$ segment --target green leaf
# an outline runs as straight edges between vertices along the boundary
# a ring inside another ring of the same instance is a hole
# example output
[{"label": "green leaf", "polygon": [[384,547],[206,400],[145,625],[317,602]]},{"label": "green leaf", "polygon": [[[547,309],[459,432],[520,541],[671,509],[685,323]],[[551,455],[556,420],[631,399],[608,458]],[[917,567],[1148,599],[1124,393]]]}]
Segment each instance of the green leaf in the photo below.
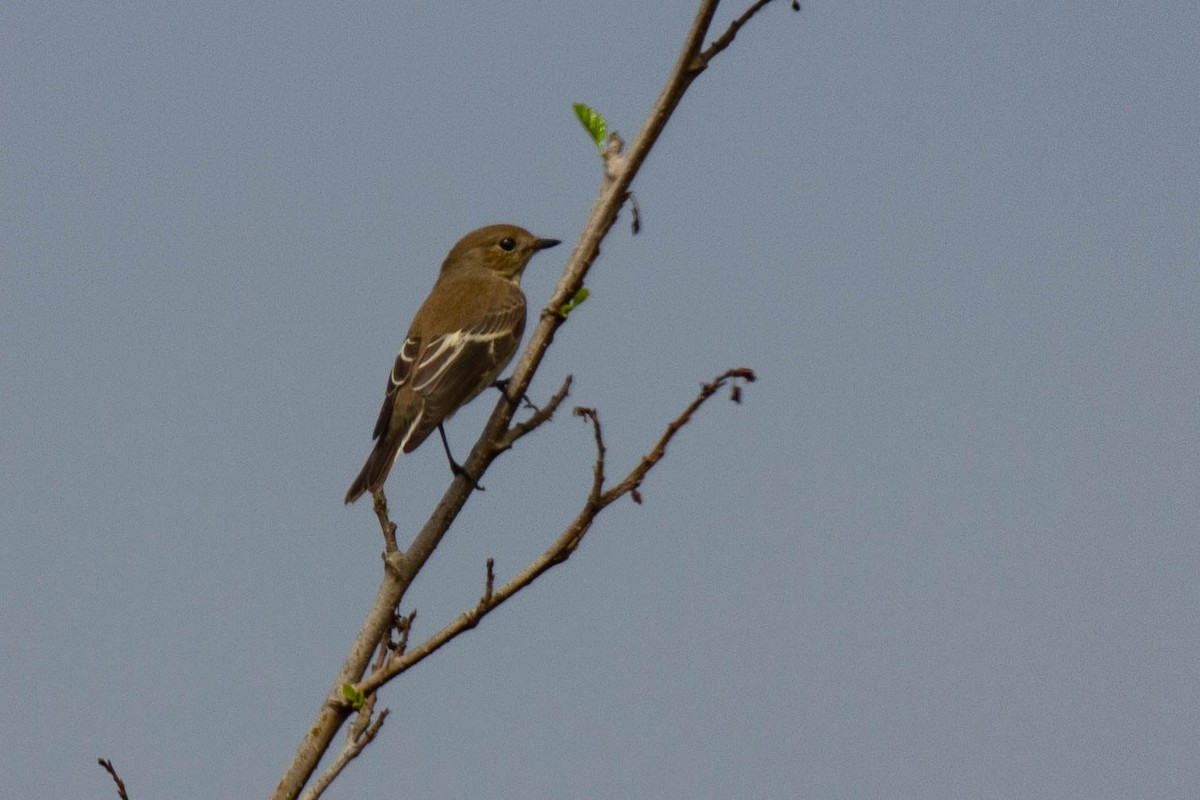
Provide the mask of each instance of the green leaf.
[{"label": "green leaf", "polygon": [[342,693],[347,702],[356,710],[360,710],[365,703],[365,694],[350,683],[344,683],[342,686]]},{"label": "green leaf", "polygon": [[605,141],[607,134],[607,125],[603,116],[594,109],[583,103],[574,103],[573,108],[581,124],[593,139],[602,157],[605,151]]},{"label": "green leaf", "polygon": [[564,318],[572,311],[584,302],[590,295],[590,291],[585,287],[581,287],[573,296],[570,301],[562,306],[560,312]]}]

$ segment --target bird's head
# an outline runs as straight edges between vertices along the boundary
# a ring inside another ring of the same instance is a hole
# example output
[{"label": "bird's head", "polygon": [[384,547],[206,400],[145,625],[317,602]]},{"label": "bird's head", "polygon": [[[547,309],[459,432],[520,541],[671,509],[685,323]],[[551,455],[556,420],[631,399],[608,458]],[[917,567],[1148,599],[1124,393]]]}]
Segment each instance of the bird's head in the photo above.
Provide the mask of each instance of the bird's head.
[{"label": "bird's head", "polygon": [[514,225],[498,224],[478,229],[464,236],[451,250],[441,268],[441,276],[463,269],[476,269],[482,267],[512,281],[518,281],[528,262],[536,252],[560,244],[559,240],[538,238],[525,229]]}]

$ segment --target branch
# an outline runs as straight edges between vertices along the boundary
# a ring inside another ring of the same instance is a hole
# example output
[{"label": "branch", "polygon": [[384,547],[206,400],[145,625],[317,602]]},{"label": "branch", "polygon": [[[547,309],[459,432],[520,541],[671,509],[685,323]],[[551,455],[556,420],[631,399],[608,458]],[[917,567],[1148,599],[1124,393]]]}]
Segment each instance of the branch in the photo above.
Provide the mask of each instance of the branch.
[{"label": "branch", "polygon": [[578,407],[574,408],[574,415],[584,417],[592,422],[594,437],[597,450],[597,456],[593,471],[593,481],[588,500],[590,506],[599,508],[602,497],[605,472],[604,467],[607,449],[604,444],[597,411],[591,408]]},{"label": "branch", "polygon": [[303,794],[301,800],[316,800],[352,760],[358,756],[376,737],[389,713],[388,709],[384,708],[375,719],[371,721],[376,698],[376,694],[370,694],[347,731],[346,739],[336,758]]},{"label": "branch", "polygon": [[[603,492],[600,498],[601,507],[607,506],[626,493],[631,494],[635,502],[642,502],[638,490],[647,473],[652,469],[665,454],[667,445],[679,430],[688,423],[697,409],[727,382],[734,381],[731,390],[731,400],[736,403],[740,403],[741,391],[736,381],[754,382],[756,377],[752,370],[745,368],[734,368],[717,377],[712,383],[702,385],[700,393],[678,418],[671,423],[650,453],[643,457],[637,466],[618,484]],[[597,440],[599,440],[599,421],[595,420]],[[599,456],[603,459],[603,449]]]},{"label": "branch", "polygon": [[511,448],[514,443],[549,420],[567,396],[574,377],[568,374],[559,390],[551,397],[549,401],[526,420],[511,427],[503,435],[496,443],[496,447],[503,451]]},{"label": "branch", "polygon": [[592,425],[597,454],[593,470],[593,482],[581,510],[545,552],[498,590],[494,588],[494,560],[488,559],[484,596],[473,607],[463,612],[444,628],[411,651],[394,653],[386,664],[353,688],[371,698],[386,683],[414,666],[460,635],[476,627],[483,618],[553,567],[566,561],[577,548],[599,514],[623,495],[630,494],[637,503],[642,502],[638,488],[649,472],[663,458],[667,446],[680,430],[690,422],[696,411],[724,385],[732,384],[731,399],[740,403],[740,381],[753,382],[756,376],[749,368],[730,369],[716,377],[712,383],[703,384],[697,397],[670,423],[649,454],[643,457],[625,478],[606,491],[603,487],[607,452],[598,415],[594,409],[575,408],[576,415],[585,417]]},{"label": "branch", "polygon": [[[703,72],[712,57],[734,38],[727,30],[728,41],[717,50],[700,52],[718,4],[717,0],[702,0],[672,73],[626,154],[618,136],[610,138],[600,191],[564,271],[510,377],[507,396],[500,399],[464,465],[468,474],[481,479],[491,462],[523,435],[518,425],[514,436],[509,429],[516,405],[507,398],[524,396],[559,327],[567,320],[558,311],[580,288],[599,253],[600,243],[611,228],[629,194],[631,183],[694,79]],[[453,480],[436,508],[405,552],[391,546],[386,512],[381,518],[388,549],[384,554],[385,568],[382,582],[331,689],[272,795],[273,800],[294,800],[307,783],[325,752],[352,711],[341,696],[341,686],[362,680],[376,646],[395,618],[395,612],[414,577],[431,555],[470,496],[472,488],[468,481]],[[767,4],[758,0],[735,21],[738,27]]]},{"label": "branch", "polygon": [[110,775],[117,787],[118,795],[121,800],[129,800],[125,785],[123,781],[119,776],[110,760],[99,757],[98,762]]},{"label": "branch", "polygon": [[762,8],[772,0],[758,0],[740,16],[732,22],[726,32],[716,40],[700,54],[701,69],[706,68],[710,60],[731,44],[742,26],[747,22]]},{"label": "branch", "polygon": [[385,554],[399,551],[396,538],[396,524],[389,519],[388,512],[387,499],[382,486],[372,492],[373,504],[373,509],[379,521],[385,542]]}]

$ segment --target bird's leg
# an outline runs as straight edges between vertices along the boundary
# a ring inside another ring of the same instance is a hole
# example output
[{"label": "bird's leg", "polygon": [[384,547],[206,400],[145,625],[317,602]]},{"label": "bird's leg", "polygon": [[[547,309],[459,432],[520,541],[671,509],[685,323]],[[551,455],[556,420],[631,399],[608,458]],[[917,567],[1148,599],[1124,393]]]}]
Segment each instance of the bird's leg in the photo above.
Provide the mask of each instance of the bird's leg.
[{"label": "bird's leg", "polygon": [[483,492],[486,488],[479,484],[477,480],[466,471],[453,457],[450,451],[447,438],[442,423],[437,426],[446,455],[448,459],[451,471],[456,477],[461,475],[466,478],[473,488]]},{"label": "bird's leg", "polygon": [[524,402],[527,407],[535,411],[541,410],[532,402],[527,394],[523,394],[520,398],[514,398],[508,394],[508,389],[510,379],[505,379],[499,379],[493,382],[491,386],[501,391],[509,402],[515,404],[518,399]]}]

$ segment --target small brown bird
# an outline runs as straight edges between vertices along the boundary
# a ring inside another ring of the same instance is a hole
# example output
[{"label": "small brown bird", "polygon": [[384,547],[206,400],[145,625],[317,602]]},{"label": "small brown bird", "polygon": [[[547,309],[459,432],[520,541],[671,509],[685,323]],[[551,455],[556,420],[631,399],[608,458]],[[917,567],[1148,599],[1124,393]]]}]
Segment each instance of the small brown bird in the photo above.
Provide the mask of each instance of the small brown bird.
[{"label": "small brown bird", "polygon": [[516,352],[526,324],[526,300],[518,284],[528,262],[536,252],[559,244],[559,240],[539,238],[514,225],[493,225],[470,232],[455,245],[443,263],[435,285],[414,318],[388,380],[384,402],[374,430],[375,447],[344,498],[348,505],[366,492],[381,489],[398,454],[413,452],[436,427],[440,433],[454,474],[464,472],[450,455],[442,423],[496,380]]}]

